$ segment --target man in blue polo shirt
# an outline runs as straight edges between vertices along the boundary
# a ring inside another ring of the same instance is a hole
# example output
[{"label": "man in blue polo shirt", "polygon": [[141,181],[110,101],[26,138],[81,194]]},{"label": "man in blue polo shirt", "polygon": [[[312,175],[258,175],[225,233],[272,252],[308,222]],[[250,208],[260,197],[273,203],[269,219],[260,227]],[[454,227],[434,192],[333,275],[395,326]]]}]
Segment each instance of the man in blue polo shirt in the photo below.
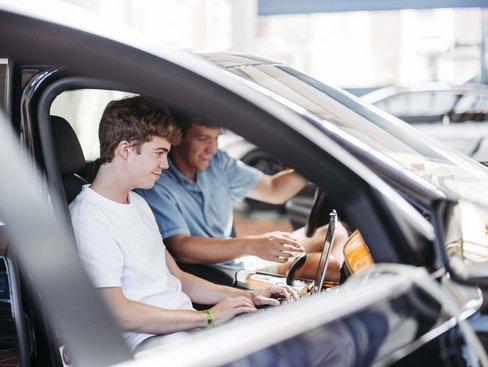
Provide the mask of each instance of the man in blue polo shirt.
[{"label": "man in blue polo shirt", "polygon": [[[311,240],[302,235],[303,230],[291,233],[279,231],[251,236],[231,237],[233,218],[232,199],[241,200],[246,197],[273,204],[281,204],[300,191],[306,185],[306,180],[292,170],[286,170],[273,175],[267,175],[258,170],[228,156],[225,152],[218,150],[217,140],[221,133],[221,127],[205,124],[198,120],[178,118],[177,122],[183,134],[182,142],[170,151],[169,168],[166,174],[161,176],[153,189],[138,191],[148,202],[155,215],[161,233],[165,243],[177,260],[184,263],[214,264],[229,261],[248,255],[252,255],[278,264],[274,270],[283,275],[286,271],[295,252],[306,251],[318,255],[322,245],[323,237]],[[347,234],[341,226],[333,246],[328,275],[328,279],[337,280],[342,259],[342,250],[335,243],[344,241]],[[318,256],[309,256],[299,276],[314,278]]]}]

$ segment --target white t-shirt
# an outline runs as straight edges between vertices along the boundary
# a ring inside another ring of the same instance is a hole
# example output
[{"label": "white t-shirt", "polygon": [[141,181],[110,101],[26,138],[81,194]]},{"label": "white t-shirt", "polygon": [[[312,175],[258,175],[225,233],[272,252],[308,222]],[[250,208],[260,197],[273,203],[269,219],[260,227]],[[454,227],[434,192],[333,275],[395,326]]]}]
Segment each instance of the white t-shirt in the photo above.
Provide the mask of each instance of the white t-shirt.
[{"label": "white t-shirt", "polygon": [[[170,273],[165,261],[165,248],[153,214],[145,200],[134,192],[129,192],[129,204],[117,203],[97,193],[85,185],[80,193],[69,207],[78,249],[81,260],[97,288],[110,287],[121,287],[126,298],[166,309],[179,309],[184,310],[193,309],[191,301],[186,294],[182,292],[180,281]],[[132,350],[141,342],[153,334],[125,332],[124,337]]]}]

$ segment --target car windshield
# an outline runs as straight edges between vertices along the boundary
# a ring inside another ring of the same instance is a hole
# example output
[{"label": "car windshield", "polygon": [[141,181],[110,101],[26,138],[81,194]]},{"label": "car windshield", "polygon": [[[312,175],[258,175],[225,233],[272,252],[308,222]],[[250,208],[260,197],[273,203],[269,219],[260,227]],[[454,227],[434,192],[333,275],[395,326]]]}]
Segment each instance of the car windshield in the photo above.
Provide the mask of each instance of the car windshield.
[{"label": "car windshield", "polygon": [[330,131],[339,131],[343,139],[363,147],[364,151],[374,151],[379,152],[443,190],[449,196],[455,198],[462,197],[479,199],[484,196],[483,188],[488,181],[488,170],[480,164],[454,151],[449,150],[436,141],[426,136],[402,121],[370,105],[347,93],[327,85],[290,67],[280,64],[264,63],[257,59],[255,64],[248,62],[244,65],[230,62],[226,63],[213,55],[206,55],[207,58],[225,67],[230,71],[267,89],[319,117],[324,128]]}]

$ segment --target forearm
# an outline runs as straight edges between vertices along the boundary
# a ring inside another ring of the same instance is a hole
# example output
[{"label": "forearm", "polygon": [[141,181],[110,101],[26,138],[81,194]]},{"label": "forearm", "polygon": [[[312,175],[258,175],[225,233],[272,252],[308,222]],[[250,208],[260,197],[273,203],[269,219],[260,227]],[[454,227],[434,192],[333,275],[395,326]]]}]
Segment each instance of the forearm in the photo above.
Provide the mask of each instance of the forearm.
[{"label": "forearm", "polygon": [[288,258],[293,256],[292,253],[297,251],[301,252],[303,249],[300,244],[290,233],[284,232],[272,232],[259,235],[241,237],[226,239],[216,239],[201,237],[194,237],[186,235],[176,235],[165,240],[166,245],[172,254],[178,261],[188,263],[213,264],[231,260],[247,255],[256,256],[266,260],[278,262],[286,262]]},{"label": "forearm", "polygon": [[304,188],[307,182],[303,177],[292,170],[288,170],[279,172],[271,176],[265,174],[252,191],[248,195],[248,197],[254,199],[272,204],[282,204],[284,203]]},{"label": "forearm", "polygon": [[130,300],[122,296],[114,296],[104,290],[105,298],[119,326],[124,330],[146,333],[157,334],[165,334],[200,327],[205,327],[207,324],[207,318],[203,313],[193,310],[174,310],[164,309],[139,302]]},{"label": "forearm", "polygon": [[249,299],[252,299],[252,293],[251,291],[225,286],[212,283],[188,273],[183,272],[178,276],[182,284],[182,289],[190,298],[193,302],[206,305],[213,305],[221,301],[222,299],[243,296]]},{"label": "forearm", "polygon": [[276,204],[282,204],[295,195],[304,188],[307,182],[303,177],[295,172],[290,170],[291,171],[286,171],[280,172],[272,176],[272,192],[274,193]]},{"label": "forearm", "polygon": [[233,298],[243,296],[250,299],[253,292],[225,286],[212,283],[194,275],[183,271],[179,268],[171,255],[167,251],[166,256],[166,261],[168,268],[173,275],[180,280],[182,287],[182,291],[189,296],[192,302],[211,305],[215,304],[226,298]]},{"label": "forearm", "polygon": [[224,239],[218,238],[197,237],[185,235],[177,235],[166,239],[164,241],[174,258],[178,261],[186,263],[213,264],[229,261],[247,255],[253,255],[253,247],[250,240],[245,237]]}]

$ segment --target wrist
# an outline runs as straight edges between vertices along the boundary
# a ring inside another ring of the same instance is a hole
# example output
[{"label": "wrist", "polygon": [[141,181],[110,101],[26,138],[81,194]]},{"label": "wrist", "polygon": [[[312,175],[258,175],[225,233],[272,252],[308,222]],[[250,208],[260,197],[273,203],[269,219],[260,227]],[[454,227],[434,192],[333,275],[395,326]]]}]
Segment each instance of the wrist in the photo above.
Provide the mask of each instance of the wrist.
[{"label": "wrist", "polygon": [[204,310],[202,311],[205,317],[206,327],[209,329],[213,328],[214,324],[214,319],[212,314],[210,310]]},{"label": "wrist", "polygon": [[244,237],[245,242],[245,246],[242,246],[245,248],[245,252],[243,255],[259,256],[258,255],[258,253],[255,240],[256,237],[251,235]]},{"label": "wrist", "polygon": [[248,290],[244,290],[244,296],[253,302],[254,305],[254,300],[257,294],[257,291]]}]

